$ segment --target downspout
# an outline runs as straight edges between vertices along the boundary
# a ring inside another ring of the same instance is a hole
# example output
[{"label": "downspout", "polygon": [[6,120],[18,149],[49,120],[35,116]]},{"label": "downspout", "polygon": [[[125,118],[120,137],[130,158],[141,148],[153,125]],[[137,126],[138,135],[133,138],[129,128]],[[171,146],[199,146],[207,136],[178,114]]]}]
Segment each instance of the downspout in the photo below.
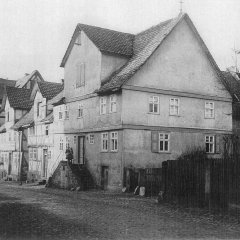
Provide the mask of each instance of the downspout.
[{"label": "downspout", "polygon": [[22,131],[19,131],[18,129],[19,141],[19,153],[18,151],[19,155],[18,153],[19,157],[19,176],[20,184],[22,184],[22,178],[21,174],[22,166],[22,161],[23,155],[21,159],[22,142]]}]

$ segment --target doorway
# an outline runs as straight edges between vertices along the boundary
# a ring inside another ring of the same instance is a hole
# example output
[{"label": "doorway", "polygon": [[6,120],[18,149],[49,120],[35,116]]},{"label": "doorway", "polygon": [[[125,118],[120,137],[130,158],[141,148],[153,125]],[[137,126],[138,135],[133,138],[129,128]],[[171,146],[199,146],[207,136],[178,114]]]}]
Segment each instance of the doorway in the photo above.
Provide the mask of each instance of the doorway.
[{"label": "doorway", "polygon": [[108,177],[109,167],[107,166],[102,166],[101,169],[101,186],[103,190],[107,190],[108,186]]},{"label": "doorway", "polygon": [[84,165],[83,164],[85,163],[84,154],[85,137],[83,136],[78,136],[78,164]]},{"label": "doorway", "polygon": [[43,178],[47,177],[47,168],[48,162],[47,161],[48,153],[47,149],[43,149],[43,160],[42,173],[42,177],[45,177]]},{"label": "doorway", "polygon": [[9,153],[9,160],[8,171],[8,175],[11,175],[12,169],[12,153]]}]

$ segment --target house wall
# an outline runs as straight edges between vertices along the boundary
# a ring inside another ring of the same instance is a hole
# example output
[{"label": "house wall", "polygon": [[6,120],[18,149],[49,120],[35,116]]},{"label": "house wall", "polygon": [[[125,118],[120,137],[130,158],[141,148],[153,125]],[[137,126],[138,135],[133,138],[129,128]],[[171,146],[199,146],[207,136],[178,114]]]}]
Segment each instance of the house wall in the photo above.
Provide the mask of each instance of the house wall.
[{"label": "house wall", "polygon": [[115,55],[113,55],[102,53],[101,66],[101,80],[103,80],[107,77],[111,75],[110,74],[117,70],[122,66],[128,61],[128,58],[123,56]]},{"label": "house wall", "polygon": [[[81,34],[81,45],[74,45],[71,52],[65,65],[64,74],[65,83],[64,88],[64,95],[66,99],[70,99],[88,94],[93,92],[100,87],[101,63],[101,53],[96,47],[89,39],[83,31]],[[77,72],[76,65],[80,63],[85,63],[85,86],[83,87],[76,88],[76,84]]]}]

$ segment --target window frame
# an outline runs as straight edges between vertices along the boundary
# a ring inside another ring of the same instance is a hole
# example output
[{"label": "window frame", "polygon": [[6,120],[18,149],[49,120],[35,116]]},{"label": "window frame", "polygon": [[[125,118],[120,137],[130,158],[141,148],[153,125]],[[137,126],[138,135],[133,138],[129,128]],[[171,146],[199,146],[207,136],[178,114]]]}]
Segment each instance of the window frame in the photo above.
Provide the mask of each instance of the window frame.
[{"label": "window frame", "polygon": [[[161,97],[157,96],[153,95],[155,96],[151,96],[149,97],[148,108],[148,113],[151,114],[160,114],[160,98]],[[153,106],[157,105],[157,112],[155,112],[155,107]],[[155,97],[157,99],[157,103],[154,102]],[[152,112],[151,110],[151,106],[150,108],[151,103],[153,105],[152,108]]]},{"label": "window frame", "polygon": [[45,128],[45,135],[48,136],[49,136],[49,125],[46,125]]},{"label": "window frame", "polygon": [[[213,101],[205,101],[205,108],[204,115],[205,119],[214,119],[215,117],[215,105]],[[206,106],[210,104],[212,104],[212,107],[208,106]],[[212,110],[212,114],[209,114],[208,110],[209,111],[211,112]]]},{"label": "window frame", "polygon": [[[80,104],[78,105],[77,116],[78,114],[77,118],[83,118],[83,104]],[[80,115],[80,113],[81,113],[81,114]]]},{"label": "window frame", "polygon": [[[63,115],[62,106],[60,106],[59,109],[58,114],[58,118],[59,120],[63,120]],[[60,117],[61,115],[61,119]]]},{"label": "window frame", "polygon": [[[207,154],[215,154],[215,143],[216,145],[215,140],[215,135],[209,134],[210,135],[205,135],[205,150]],[[208,149],[211,149],[210,145],[211,147],[212,145],[212,151],[207,151],[207,144],[209,145]],[[206,139],[209,138],[208,140]],[[212,137],[212,142],[211,140]]]},{"label": "window frame", "polygon": [[94,144],[94,134],[89,134],[89,144]]},{"label": "window frame", "polygon": [[109,113],[116,113],[117,111],[117,97],[114,93],[113,95],[110,95],[109,102]]},{"label": "window frame", "polygon": [[[159,132],[158,137],[159,137],[158,142],[158,149],[159,153],[169,153],[170,151],[170,133],[163,132]],[[163,142],[163,148],[161,151],[160,146],[161,146],[160,142]],[[166,144],[165,146],[166,142],[169,144],[167,144],[168,148],[169,149],[165,150]],[[163,138],[160,137],[160,135],[163,135]],[[164,137],[168,136],[168,138],[167,139]]]},{"label": "window frame", "polygon": [[63,151],[63,148],[64,142],[62,137],[60,137],[59,146],[59,150],[62,151]]},{"label": "window frame", "polygon": [[[169,107],[169,115],[172,116],[179,116],[180,108],[180,99],[178,98],[170,98]],[[173,106],[173,112],[171,111],[172,109]],[[173,100],[173,104],[172,102]]]},{"label": "window frame", "polygon": [[64,107],[64,118],[65,120],[69,120],[69,107],[70,106],[66,105]]},{"label": "window frame", "polygon": [[105,115],[107,112],[107,98],[105,97],[100,97],[100,115]]},{"label": "window frame", "polygon": [[[101,152],[108,152],[109,144],[109,140],[108,139],[109,135],[108,137],[108,132],[103,132],[105,133],[101,133]],[[105,142],[106,144],[107,145],[104,144]],[[105,145],[106,147],[107,148],[104,147]]]},{"label": "window frame", "polygon": [[110,151],[113,152],[117,152],[118,150],[118,132],[110,132]]}]

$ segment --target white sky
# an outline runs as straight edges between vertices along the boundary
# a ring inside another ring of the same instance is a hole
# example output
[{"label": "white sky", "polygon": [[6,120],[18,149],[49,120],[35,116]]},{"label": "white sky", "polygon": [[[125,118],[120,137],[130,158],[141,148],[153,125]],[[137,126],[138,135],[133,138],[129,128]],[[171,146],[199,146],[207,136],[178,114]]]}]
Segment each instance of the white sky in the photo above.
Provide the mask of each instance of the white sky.
[{"label": "white sky", "polygon": [[[136,33],[160,22],[177,16],[179,12],[179,0],[20,0],[0,0],[0,77],[12,79],[17,79],[21,77],[26,73],[30,73],[35,69],[39,70],[46,81],[59,81],[63,76],[63,70],[59,66],[77,23],[84,23],[112,29],[125,32]],[[184,0],[183,11],[188,13],[199,32],[220,68],[224,70],[227,67],[233,65],[233,46],[240,50],[240,0]]]}]

